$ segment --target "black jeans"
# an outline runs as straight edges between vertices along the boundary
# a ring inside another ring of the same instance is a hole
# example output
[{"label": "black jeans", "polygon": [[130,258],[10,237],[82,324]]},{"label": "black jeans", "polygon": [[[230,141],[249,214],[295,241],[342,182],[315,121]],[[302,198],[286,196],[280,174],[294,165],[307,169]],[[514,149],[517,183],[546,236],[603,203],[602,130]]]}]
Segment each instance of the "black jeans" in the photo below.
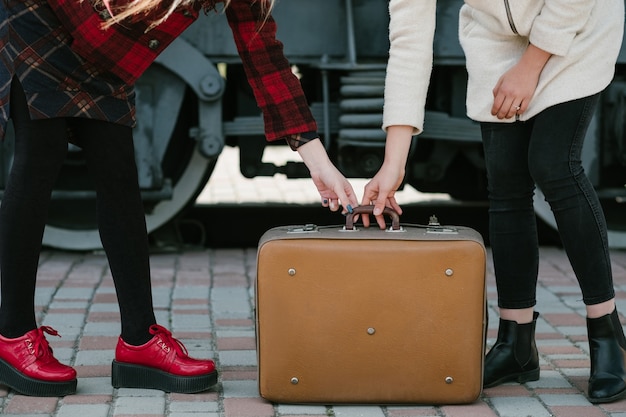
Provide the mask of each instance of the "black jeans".
[{"label": "black jeans", "polygon": [[481,123],[488,181],[490,240],[493,256],[498,295],[498,306],[514,310],[535,306],[539,258],[536,219],[533,207],[533,199],[535,184],[541,189],[554,214],[563,245],[579,283],[585,305],[591,305],[610,300],[614,294],[605,218],[594,188],[586,176],[581,163],[581,151],[585,135],[599,99],[599,94],[560,104],[547,109],[529,121],[509,123]]},{"label": "black jeans", "polygon": [[6,337],[18,337],[36,327],[34,307],[35,284],[40,251],[52,190],[67,153],[69,128],[81,143],[89,171],[95,182],[97,219],[101,240],[108,259],[118,298],[121,315],[121,333],[124,340],[132,344],[141,344],[150,339],[149,326],[155,323],[151,290],[148,241],[143,207],[138,182],[131,127],[85,118],[59,118],[31,120],[21,84],[14,78],[11,89],[11,115],[15,129],[15,146],[14,159],[0,208],[0,243],[1,279],[0,334]]}]

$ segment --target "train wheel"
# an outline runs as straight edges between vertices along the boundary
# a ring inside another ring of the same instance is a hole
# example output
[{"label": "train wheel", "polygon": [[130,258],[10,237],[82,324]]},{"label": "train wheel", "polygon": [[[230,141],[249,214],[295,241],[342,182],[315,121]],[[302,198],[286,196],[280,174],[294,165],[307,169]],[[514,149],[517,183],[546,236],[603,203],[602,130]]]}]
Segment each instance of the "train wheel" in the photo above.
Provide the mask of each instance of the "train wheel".
[{"label": "train wheel", "polygon": [[[173,190],[172,199],[164,200],[157,202],[146,215],[147,228],[149,233],[164,225],[171,220],[186,207],[194,202],[208,180],[215,164],[214,162],[207,165],[207,159],[195,149],[189,158],[182,174],[176,183],[172,185]],[[53,218],[46,227],[44,233],[43,244],[49,246],[62,249],[77,250],[93,250],[101,248],[101,243],[96,223],[91,222],[83,223],[76,223],[68,227],[56,224]],[[68,202],[72,207],[66,210],[71,210],[65,217],[76,210],[78,202]],[[56,211],[65,210],[61,207],[56,207]]]},{"label": "train wheel", "polygon": [[[195,203],[197,197],[203,189],[213,171],[217,158],[209,159],[201,154],[196,140],[190,137],[190,128],[197,125],[197,102],[192,93],[187,92],[179,104],[167,114],[178,114],[177,118],[160,164],[163,177],[167,179],[168,185],[163,191],[144,190],[144,203],[147,228],[149,234],[171,221],[187,207]],[[44,233],[43,244],[52,247],[71,250],[93,250],[102,248],[95,213],[95,194],[88,176],[82,152],[79,148],[71,149],[54,191],[62,194],[66,189],[72,192],[58,198],[53,198],[49,213],[49,217]],[[182,81],[173,77],[166,83],[157,81],[157,85],[171,84]],[[79,197],[75,198],[72,193],[78,192]],[[155,117],[163,117],[161,113]],[[161,73],[161,77],[167,76]]]}]

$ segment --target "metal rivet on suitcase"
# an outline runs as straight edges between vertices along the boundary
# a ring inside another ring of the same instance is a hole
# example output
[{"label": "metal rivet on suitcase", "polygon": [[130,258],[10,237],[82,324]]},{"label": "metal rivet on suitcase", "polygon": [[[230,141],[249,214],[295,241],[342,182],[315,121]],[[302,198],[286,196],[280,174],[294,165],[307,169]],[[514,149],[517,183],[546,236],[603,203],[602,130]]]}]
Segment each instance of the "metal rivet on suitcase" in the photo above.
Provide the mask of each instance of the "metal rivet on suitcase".
[{"label": "metal rivet on suitcase", "polygon": [[288,273],[290,276],[294,276],[296,274],[296,270],[294,268],[290,268],[288,271]]},{"label": "metal rivet on suitcase", "polygon": [[448,376],[448,377],[445,378],[445,383],[448,384],[452,384],[454,380],[453,377]]},{"label": "metal rivet on suitcase", "polygon": [[291,384],[295,385],[298,384],[299,380],[297,377],[292,377],[291,380]]},{"label": "metal rivet on suitcase", "polygon": [[367,332],[369,335],[373,335],[376,331],[375,328],[369,328],[368,327]]},{"label": "metal rivet on suitcase", "polygon": [[455,272],[451,269],[446,269],[445,274],[447,276],[452,276],[454,273]]}]

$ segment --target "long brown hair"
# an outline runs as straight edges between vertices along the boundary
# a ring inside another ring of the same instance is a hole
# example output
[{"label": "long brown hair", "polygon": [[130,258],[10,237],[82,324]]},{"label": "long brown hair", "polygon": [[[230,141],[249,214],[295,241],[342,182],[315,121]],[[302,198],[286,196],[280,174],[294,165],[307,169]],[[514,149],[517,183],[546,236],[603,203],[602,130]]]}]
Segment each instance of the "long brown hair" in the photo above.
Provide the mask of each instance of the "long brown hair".
[{"label": "long brown hair", "polygon": [[[96,2],[105,7],[111,12],[112,18],[106,21],[103,27],[108,27],[116,23],[120,23],[125,19],[133,16],[138,17],[145,16],[151,19],[151,27],[158,25],[169,17],[177,8],[199,2],[205,10],[215,9],[217,3],[224,3],[224,8],[228,7],[228,4],[233,0],[131,0],[127,3],[123,5],[110,5],[107,0],[96,0]],[[260,2],[263,14],[266,19],[274,5],[275,0],[253,0]]]}]

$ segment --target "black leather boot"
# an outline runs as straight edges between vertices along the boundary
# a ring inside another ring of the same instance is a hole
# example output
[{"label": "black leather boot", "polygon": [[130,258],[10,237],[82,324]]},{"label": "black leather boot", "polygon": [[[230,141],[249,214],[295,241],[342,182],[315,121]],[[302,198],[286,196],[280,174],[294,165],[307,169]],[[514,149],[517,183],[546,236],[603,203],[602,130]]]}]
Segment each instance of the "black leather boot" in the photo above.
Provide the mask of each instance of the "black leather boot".
[{"label": "black leather boot", "polygon": [[500,319],[497,340],[485,358],[483,387],[488,388],[496,386],[506,382],[515,381],[521,383],[538,380],[540,372],[539,359],[535,339],[535,326],[539,313],[535,312],[531,323],[519,324],[513,321]]},{"label": "black leather boot", "polygon": [[590,375],[588,389],[588,395],[591,403],[608,403],[626,397],[626,371],[625,367],[626,357],[626,341],[616,309],[613,313],[594,319],[587,318],[587,326],[591,360]]}]

